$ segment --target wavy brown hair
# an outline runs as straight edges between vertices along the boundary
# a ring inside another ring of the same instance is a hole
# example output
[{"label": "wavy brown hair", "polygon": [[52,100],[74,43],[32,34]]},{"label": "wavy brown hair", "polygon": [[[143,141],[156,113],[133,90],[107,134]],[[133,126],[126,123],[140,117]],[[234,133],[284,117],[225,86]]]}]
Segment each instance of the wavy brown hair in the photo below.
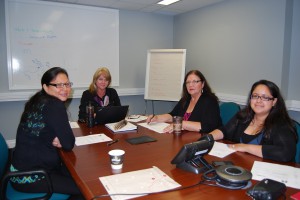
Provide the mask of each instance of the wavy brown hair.
[{"label": "wavy brown hair", "polygon": [[199,77],[200,81],[201,80],[203,84],[204,82],[203,93],[201,94],[209,95],[213,97],[218,101],[218,97],[213,93],[211,88],[208,82],[202,73],[198,70],[190,70],[185,76],[184,81],[182,86],[183,90],[182,92],[183,106],[184,106],[187,101],[187,100],[191,98],[191,96],[188,92],[186,85],[186,81],[189,75],[193,74]]}]

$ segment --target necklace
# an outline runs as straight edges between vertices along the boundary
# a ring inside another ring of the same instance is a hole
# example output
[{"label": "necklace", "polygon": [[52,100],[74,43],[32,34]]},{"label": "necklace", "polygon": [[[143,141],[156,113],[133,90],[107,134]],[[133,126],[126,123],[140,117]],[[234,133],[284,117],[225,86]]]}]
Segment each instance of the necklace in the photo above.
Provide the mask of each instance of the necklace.
[{"label": "necklace", "polygon": [[249,125],[247,129],[248,129],[247,132],[247,134],[251,135],[255,135],[261,132],[261,131],[263,127],[263,123],[259,123],[257,122],[253,119]]},{"label": "necklace", "polygon": [[252,126],[256,128],[262,127],[263,125],[263,123],[255,123],[255,122],[253,119],[250,124],[250,126]]}]

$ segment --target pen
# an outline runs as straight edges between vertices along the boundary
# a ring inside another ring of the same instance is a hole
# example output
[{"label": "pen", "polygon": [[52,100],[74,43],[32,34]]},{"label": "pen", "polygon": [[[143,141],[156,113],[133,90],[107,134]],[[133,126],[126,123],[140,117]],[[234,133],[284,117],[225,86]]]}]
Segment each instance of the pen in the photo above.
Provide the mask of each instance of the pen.
[{"label": "pen", "polygon": [[152,100],[152,110],[153,116],[152,116],[147,124],[150,124],[152,120],[155,116],[154,111],[154,104]]},{"label": "pen", "polygon": [[155,117],[154,113],[152,117],[151,117],[149,122],[147,123],[150,124],[151,122],[151,120]]},{"label": "pen", "polygon": [[113,144],[118,142],[120,140],[118,139],[112,141],[108,143],[107,142],[107,146],[111,146]]},{"label": "pen", "polygon": [[141,116],[139,115],[132,115],[127,118],[129,119],[137,119]]}]

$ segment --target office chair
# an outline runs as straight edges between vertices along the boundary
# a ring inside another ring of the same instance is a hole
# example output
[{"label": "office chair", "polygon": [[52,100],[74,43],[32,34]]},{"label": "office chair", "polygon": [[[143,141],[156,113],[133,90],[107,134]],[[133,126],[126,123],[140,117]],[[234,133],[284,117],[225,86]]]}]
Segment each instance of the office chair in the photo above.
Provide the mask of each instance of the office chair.
[{"label": "office chair", "polygon": [[298,137],[298,139],[296,149],[297,149],[296,152],[295,161],[296,163],[300,163],[300,124],[298,122],[294,121],[295,123],[297,133]]},{"label": "office chair", "polygon": [[[12,200],[23,199],[47,200],[49,199],[52,200],[61,200],[68,199],[70,195],[54,193],[52,191],[52,185],[49,177],[46,171],[42,170],[27,171],[23,171],[11,172],[5,173],[6,171],[9,159],[9,152],[8,147],[4,138],[0,132],[0,177],[1,181],[0,188],[1,186],[0,195],[0,199],[4,200],[8,199]],[[48,187],[48,192],[46,193],[25,193],[17,191],[13,188],[9,181],[11,177],[18,176],[27,176],[34,175],[36,174],[40,174],[44,176],[47,181]]]},{"label": "office chair", "polygon": [[223,125],[227,124],[228,121],[239,111],[240,111],[240,106],[237,104],[233,102],[225,102],[220,105],[220,114],[222,121],[222,123]]}]

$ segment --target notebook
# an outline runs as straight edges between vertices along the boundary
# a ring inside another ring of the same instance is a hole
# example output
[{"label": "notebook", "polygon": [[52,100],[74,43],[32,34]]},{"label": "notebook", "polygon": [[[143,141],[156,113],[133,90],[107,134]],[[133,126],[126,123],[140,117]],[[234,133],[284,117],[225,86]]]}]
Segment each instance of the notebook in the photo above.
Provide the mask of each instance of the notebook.
[{"label": "notebook", "polygon": [[122,120],[125,119],[126,116],[128,112],[129,106],[130,105],[126,105],[122,106],[108,106],[102,107],[97,110],[96,109],[95,124],[104,124],[117,122]]},{"label": "notebook", "polygon": [[115,133],[117,132],[121,132],[132,131],[137,129],[137,126],[129,122],[125,123],[127,124],[122,127],[118,128],[116,128],[116,125],[120,122],[115,122],[117,123],[109,123],[104,125],[107,127]]}]

